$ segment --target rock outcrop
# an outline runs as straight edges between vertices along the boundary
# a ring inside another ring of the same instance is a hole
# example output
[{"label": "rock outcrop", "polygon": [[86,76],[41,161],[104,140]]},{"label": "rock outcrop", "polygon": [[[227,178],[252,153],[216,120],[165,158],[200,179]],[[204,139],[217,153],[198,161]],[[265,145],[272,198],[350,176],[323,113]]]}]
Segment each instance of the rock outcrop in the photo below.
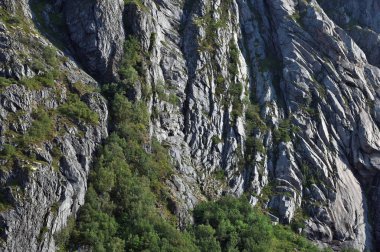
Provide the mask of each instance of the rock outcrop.
[{"label": "rock outcrop", "polygon": [[67,0],[62,3],[63,12],[65,17],[68,30],[68,34],[75,50],[76,55],[79,60],[85,67],[87,71],[98,79],[104,81],[110,81],[117,74],[118,66],[122,55],[124,38],[125,38],[123,26],[123,15],[124,5],[123,0],[101,1],[87,0],[83,1]]},{"label": "rock outcrop", "polygon": [[[63,15],[68,42],[67,52],[80,62],[86,72],[102,82],[118,79],[118,65],[124,56],[123,44],[128,36],[137,37],[144,51],[145,82],[151,92],[148,97],[151,114],[151,134],[168,147],[176,170],[174,176],[166,180],[172,194],[173,210],[184,226],[190,219],[190,211],[199,201],[216,198],[224,194],[239,196],[245,193],[251,194],[252,205],[266,200],[263,205],[282,222],[305,221],[301,231],[321,246],[329,246],[337,250],[346,247],[374,250],[380,245],[380,186],[380,128],[380,46],[379,4],[375,1],[258,0],[140,1],[79,1],[48,1],[45,13],[53,12]],[[1,193],[7,195],[16,207],[1,213],[1,225],[6,227],[1,235],[8,251],[20,251],[28,247],[32,251],[54,251],[54,236],[83,202],[87,175],[95,148],[106,135],[107,108],[99,93],[81,94],[81,100],[98,114],[98,124],[76,122],[67,126],[62,118],[57,119],[56,127],[64,132],[38,146],[30,146],[35,157],[43,162],[26,169],[19,165],[0,176],[5,189]],[[41,106],[54,110],[66,102],[70,92],[78,81],[93,87],[98,84],[70,59],[60,65],[60,71],[67,73],[68,81],[57,95],[49,86],[38,91],[25,88],[18,81],[41,75],[31,57],[19,57],[26,46],[19,42],[24,35],[4,20],[0,27],[0,75],[18,82],[3,89],[0,96],[1,144],[9,142],[8,128],[19,134],[25,134],[32,123],[33,107]],[[56,171],[51,169],[53,163],[52,151],[57,146],[63,154]],[[41,35],[32,32],[28,38],[45,46],[51,45]],[[18,8],[13,2],[3,0],[0,4],[8,10]],[[32,12],[25,2],[20,5],[27,20]],[[10,187],[15,179],[21,182],[23,190]],[[136,95],[144,92],[142,85],[136,85]],[[30,51],[32,55],[42,52],[37,48]],[[18,242],[20,234],[26,237]]]},{"label": "rock outcrop", "polygon": [[[87,177],[93,158],[93,154],[97,147],[107,135],[107,123],[108,111],[105,99],[98,94],[90,90],[98,85],[95,80],[78,67],[76,63],[63,56],[62,52],[56,51],[51,44],[33,29],[31,20],[22,20],[20,16],[9,14],[3,14],[0,24],[1,47],[0,45],[1,64],[0,71],[2,76],[0,88],[0,167],[0,199],[1,251],[56,251],[54,238],[66,225],[68,219],[73,217],[83,203],[87,185]],[[96,119],[90,122],[82,119],[73,107],[80,105]],[[27,4],[10,1],[11,5],[2,5],[0,7],[20,11],[27,7],[26,13],[31,13]]]},{"label": "rock outcrop", "polygon": [[[153,95],[152,108],[158,111],[158,118],[152,120],[153,134],[170,146],[173,159],[177,165],[181,182],[176,181],[178,203],[186,208],[193,205],[200,189],[204,195],[214,197],[224,192],[238,195],[245,191],[260,194],[263,189],[270,187],[271,195],[268,205],[284,223],[290,223],[301,209],[308,215],[304,232],[323,246],[365,248],[372,249],[373,239],[368,207],[372,202],[367,193],[377,172],[376,159],[378,146],[376,112],[379,71],[374,61],[367,59],[368,48],[358,42],[328,16],[316,1],[232,1],[228,3],[216,1],[201,1],[196,4],[175,5],[169,1],[154,3],[147,1],[145,10],[140,10],[131,20],[134,34],[138,35],[146,50],[151,49],[151,67],[148,72],[151,85],[164,85],[166,95],[177,95],[180,106],[175,106]],[[243,113],[249,109],[244,100],[249,100],[260,106],[259,115],[268,128],[246,132],[248,121]],[[237,95],[242,107],[242,114],[235,111],[232,85],[242,83]],[[213,171],[223,170],[228,177],[220,184],[213,179]],[[248,153],[244,143],[251,137],[256,139],[255,153]],[[233,55],[237,55],[237,70],[233,71],[231,67]],[[245,161],[248,156],[254,156],[239,170],[238,160]],[[152,33],[156,42],[152,46]],[[264,148],[259,148],[260,141]]]}]

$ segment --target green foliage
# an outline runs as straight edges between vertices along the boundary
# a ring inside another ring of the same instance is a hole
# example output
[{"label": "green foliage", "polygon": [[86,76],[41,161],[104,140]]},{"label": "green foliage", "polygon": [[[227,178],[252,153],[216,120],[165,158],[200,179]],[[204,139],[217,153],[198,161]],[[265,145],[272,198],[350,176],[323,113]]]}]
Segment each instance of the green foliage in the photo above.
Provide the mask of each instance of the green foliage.
[{"label": "green foliage", "polygon": [[51,115],[43,109],[39,109],[32,114],[34,120],[33,121],[31,126],[28,130],[26,134],[24,135],[22,140],[24,145],[29,145],[27,144],[33,143],[42,142],[47,140],[53,138],[54,134],[54,122]]},{"label": "green foliage", "polygon": [[[264,215],[258,211],[253,209],[245,199],[223,198],[216,202],[206,202],[197,206],[194,211],[195,224],[182,231],[176,229],[174,218],[168,209],[170,195],[165,182],[171,176],[173,169],[168,152],[158,141],[150,139],[149,126],[150,117],[146,103],[142,101],[130,101],[127,97],[129,86],[134,79],[129,75],[120,74],[124,77],[121,82],[104,85],[103,92],[109,101],[111,125],[111,134],[98,153],[93,169],[90,174],[88,191],[86,195],[86,203],[79,211],[77,225],[71,233],[69,243],[66,238],[63,243],[68,250],[73,250],[79,246],[88,246],[94,251],[220,251],[281,251],[282,245],[289,247],[293,251],[318,251],[303,238],[294,234],[290,230],[272,226],[270,220]],[[135,40],[130,38],[125,50],[130,52],[130,58],[124,59],[124,68],[132,68],[131,72],[140,74],[139,65],[142,57]],[[224,179],[223,171],[215,173],[215,178]],[[160,95],[164,87],[157,86],[155,92]],[[253,118],[258,115],[256,110],[249,115]],[[232,93],[237,95],[242,91],[238,88]]]},{"label": "green foliage", "polygon": [[69,246],[70,238],[71,233],[75,225],[75,221],[74,217],[70,217],[67,221],[66,228],[65,226],[62,230],[55,234],[54,235],[55,243],[56,241],[57,252],[63,252],[67,250],[65,248]]},{"label": "green foliage", "polygon": [[[218,31],[223,28],[227,26],[227,22],[230,16],[229,9],[231,4],[231,0],[225,0],[222,4],[216,11],[208,5],[205,15],[194,20],[194,24],[201,27],[205,28],[205,36],[199,42],[199,47],[201,51],[214,52],[218,46]],[[216,19],[215,16],[216,13],[218,13],[221,19]]]},{"label": "green foliage", "polygon": [[304,229],[305,227],[305,222],[307,218],[307,217],[306,213],[301,209],[303,208],[298,208],[295,213],[295,215],[291,223],[291,227],[293,231],[298,232],[299,229]]},{"label": "green foliage", "polygon": [[267,127],[266,124],[261,117],[260,113],[260,109],[258,105],[250,103],[250,104],[247,105],[246,116],[246,120],[248,121],[249,125],[248,129],[252,130],[257,129],[263,132],[267,131]]},{"label": "green foliage", "polygon": [[94,189],[90,186],[87,193],[86,198],[86,204],[81,208],[79,217],[78,218],[78,225],[77,230],[74,230],[73,235],[73,241],[82,245],[88,245],[93,247],[94,251],[122,251],[124,246],[123,242],[115,236],[118,228],[115,218],[106,213],[102,211],[102,204],[106,203],[108,202],[102,202],[100,198],[99,200]]},{"label": "green foliage", "polygon": [[55,76],[53,72],[48,72],[43,74],[39,75],[34,76],[36,77],[29,78],[25,78],[20,81],[20,83],[30,89],[37,90],[41,89],[43,87],[54,87],[55,81],[54,82]]},{"label": "green foliage", "polygon": [[213,135],[211,139],[213,144],[216,145],[222,142],[222,138],[221,140],[220,137],[216,135]]},{"label": "green foliage", "polygon": [[319,174],[312,169],[311,170],[307,162],[303,162],[300,168],[303,176],[302,181],[304,187],[307,188],[311,186],[312,184],[316,184],[320,183],[317,175]]},{"label": "green foliage", "polygon": [[13,145],[7,144],[3,144],[3,148],[0,152],[0,158],[4,159],[8,159],[11,158],[16,155],[17,152],[15,147]]},{"label": "green foliage", "polygon": [[301,23],[301,17],[299,13],[299,12],[296,11],[295,13],[290,16],[295,22],[300,23]]},{"label": "green foliage", "polygon": [[214,178],[220,181],[224,181],[226,179],[226,175],[224,170],[218,170],[213,173]]},{"label": "green foliage", "polygon": [[279,123],[278,128],[274,130],[274,137],[275,141],[280,142],[290,142],[291,140],[291,135],[297,132],[298,131],[298,127],[297,127],[291,123],[290,119],[284,119]]},{"label": "green foliage", "polygon": [[351,248],[344,248],[340,251],[343,252],[359,252],[359,250]]},{"label": "green foliage", "polygon": [[245,149],[246,147],[246,161],[251,162],[254,158],[255,153],[259,152],[263,153],[265,152],[265,148],[263,144],[261,139],[257,138],[257,132],[265,133],[267,131],[267,127],[260,114],[260,110],[259,106],[251,103],[248,103],[246,110],[246,129],[247,135]]},{"label": "green foliage", "polygon": [[133,87],[135,83],[139,78],[139,72],[143,57],[142,56],[140,44],[136,38],[130,36],[125,42],[124,45],[124,55],[119,71],[120,77],[123,83],[132,87]]},{"label": "green foliage", "polygon": [[44,239],[44,236],[47,235],[45,234],[49,232],[49,229],[45,226],[43,226],[40,230],[40,232],[37,238],[37,240],[39,243],[43,241],[42,240]]},{"label": "green foliage", "polygon": [[150,43],[148,51],[150,55],[151,54],[155,46],[157,38],[157,33],[152,33],[150,37]]},{"label": "green foliage", "polygon": [[236,45],[234,41],[232,41],[234,40],[230,41],[230,48],[229,55],[230,53],[229,65],[228,69],[230,74],[233,76],[236,76],[238,73],[238,65],[240,64],[239,59],[239,50]]},{"label": "green foliage", "polygon": [[95,88],[91,86],[80,81],[79,81],[72,84],[72,88],[75,92],[81,96],[88,93],[94,92],[94,90]]},{"label": "green foliage", "polygon": [[180,101],[177,95],[172,93],[173,94],[169,94],[168,98],[168,102],[174,105],[180,105]]},{"label": "green foliage", "polygon": [[[89,186],[84,207],[80,211],[77,225],[71,235],[71,244],[78,245],[88,245],[95,251],[198,251],[188,233],[179,232],[169,220],[171,216],[165,208],[167,204],[167,194],[165,180],[170,176],[173,169],[166,149],[161,146],[158,141],[149,139],[149,115],[147,105],[142,101],[131,102],[125,95],[129,88],[123,83],[105,85],[104,91],[111,104],[109,104],[112,123],[112,133],[100,151],[94,168],[90,175]],[[137,53],[135,59],[129,59],[127,65],[134,65],[139,61]]]},{"label": "green foliage", "polygon": [[13,79],[2,77],[0,77],[0,88],[3,88],[11,85],[15,83],[16,83]]},{"label": "green foliage", "polygon": [[219,97],[220,96],[223,94],[226,89],[226,81],[222,75],[218,75],[216,79],[216,82],[215,95]]},{"label": "green foliage", "polygon": [[228,91],[227,91],[230,99],[232,103],[232,115],[234,120],[242,115],[243,109],[243,105],[241,99],[240,99],[242,94],[243,88],[243,87],[242,83],[236,81],[237,76],[240,62],[239,61],[239,51],[236,44],[232,39],[230,42],[230,52],[229,50],[230,57],[228,67],[229,72],[231,75],[231,82]]},{"label": "green foliage", "polygon": [[139,43],[139,42],[135,37],[129,36],[124,44],[124,55],[119,70],[120,82],[117,84],[112,84],[115,86],[112,88],[118,88],[120,92],[132,93],[138,84],[140,84],[143,97],[145,98],[150,96],[151,94],[150,86],[146,83],[144,75],[144,65],[143,63],[145,59],[144,57],[148,54],[143,52]]},{"label": "green foliage", "polygon": [[[74,244],[89,245],[96,251],[122,251],[125,247],[132,251],[197,251],[187,234],[179,232],[171,224],[160,217],[156,204],[157,200],[157,186],[167,175],[166,171],[170,165],[166,152],[157,142],[153,142],[151,154],[147,153],[141,144],[144,140],[125,137],[121,138],[117,133],[113,133],[101,151],[93,172],[90,177],[90,186],[86,196],[86,203],[80,211],[77,228],[73,233],[72,239]],[[142,124],[146,120],[142,117],[135,117],[130,122],[118,122],[129,124],[119,128],[131,127],[135,124]],[[129,113],[133,114],[134,105],[131,105]],[[138,134],[138,138],[143,135]]]},{"label": "green foliage", "polygon": [[45,46],[43,50],[42,55],[45,60],[47,64],[53,67],[57,67],[58,65],[57,52],[55,48],[50,46]]},{"label": "green foliage", "polygon": [[84,121],[90,123],[95,124],[99,122],[99,118],[97,113],[91,110],[87,105],[87,104],[81,101],[78,95],[74,94],[70,94],[66,103],[62,104],[58,109],[58,110],[61,114],[66,115],[69,119],[74,120]]},{"label": "green foliage", "polygon": [[321,251],[304,238],[296,234],[289,229],[279,225],[273,227],[268,217],[255,208],[254,210],[245,198],[238,199],[230,197],[225,197],[215,202],[207,202],[199,204],[194,210],[194,224],[193,231],[197,244],[201,251],[302,251]]},{"label": "green foliage", "polygon": [[17,11],[13,13],[11,13],[4,8],[2,6],[0,9],[0,20],[3,21],[7,28],[13,31],[13,30],[20,29],[28,33],[31,31],[31,24]]},{"label": "green foliage", "polygon": [[157,97],[159,100],[168,102],[174,105],[180,105],[180,100],[177,95],[173,93],[168,93],[170,94],[165,93],[165,88],[167,88],[167,87],[163,81],[159,81],[154,87],[153,91],[157,96]]}]

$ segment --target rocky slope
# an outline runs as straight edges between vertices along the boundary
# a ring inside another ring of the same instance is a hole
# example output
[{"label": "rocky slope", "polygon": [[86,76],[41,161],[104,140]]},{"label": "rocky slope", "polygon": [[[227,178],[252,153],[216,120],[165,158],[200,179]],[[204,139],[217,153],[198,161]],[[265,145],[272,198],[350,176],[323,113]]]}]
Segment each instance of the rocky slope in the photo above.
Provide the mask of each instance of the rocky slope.
[{"label": "rocky slope", "polygon": [[[91,91],[98,85],[96,81],[79,68],[73,61],[63,56],[62,52],[57,52],[48,41],[33,29],[31,20],[21,20],[30,16],[29,5],[11,1],[2,3],[0,28],[1,46],[1,73],[5,78],[1,79],[0,109],[1,161],[0,183],[1,193],[1,251],[55,251],[53,235],[65,226],[69,217],[73,215],[83,203],[86,190],[87,178],[93,154],[97,145],[107,136],[107,118],[108,112],[105,100],[98,94]],[[79,107],[92,116],[92,118],[69,106]],[[20,16],[12,16],[8,13],[18,12]],[[5,12],[4,8],[10,11]]]},{"label": "rocky slope", "polygon": [[[146,53],[145,83],[135,83],[131,99],[140,99],[142,93],[148,94],[151,113],[151,134],[168,147],[177,171],[167,182],[172,192],[175,213],[184,225],[189,218],[189,212],[197,202],[227,194],[239,196],[245,193],[251,194],[251,204],[263,204],[284,223],[302,220],[307,224],[301,231],[322,246],[329,246],[338,250],[345,247],[374,250],[380,240],[379,196],[380,104],[378,93],[380,82],[379,57],[379,4],[373,0],[354,1],[270,0],[127,1],[115,0],[99,1],[52,0],[36,4],[24,2],[2,1],[1,52],[1,76],[15,79],[15,85],[7,85],[1,92],[1,144],[12,144],[13,135],[25,133],[32,123],[33,106],[54,110],[66,102],[65,89],[75,93],[98,114],[99,121],[94,124],[77,121],[65,127],[65,118],[57,117],[56,124],[58,134],[41,145],[28,147],[44,162],[27,173],[17,163],[10,171],[2,172],[1,179],[5,194],[17,207],[1,212],[4,248],[9,251],[21,251],[27,247],[34,251],[54,250],[54,235],[82,203],[88,169],[95,146],[106,136],[107,108],[99,95],[79,92],[74,83],[97,85],[83,70],[101,82],[119,81],[118,67],[124,55],[123,44],[128,36],[136,36]],[[67,74],[67,83],[60,83],[59,93],[48,87],[31,91],[16,82],[40,74],[26,52],[44,54],[39,48],[26,48],[25,36],[44,46],[50,46],[44,36],[55,42],[64,41],[64,51],[81,63],[80,68],[71,59],[59,60],[59,70]],[[52,171],[52,148],[57,145],[63,153],[59,163],[59,171]],[[43,35],[18,29],[32,17]],[[13,178],[22,178],[22,188],[26,193],[21,197],[12,192]],[[15,24],[3,8],[27,19]],[[54,214],[53,207],[58,209],[58,214]],[[7,134],[8,127],[13,134]]]}]

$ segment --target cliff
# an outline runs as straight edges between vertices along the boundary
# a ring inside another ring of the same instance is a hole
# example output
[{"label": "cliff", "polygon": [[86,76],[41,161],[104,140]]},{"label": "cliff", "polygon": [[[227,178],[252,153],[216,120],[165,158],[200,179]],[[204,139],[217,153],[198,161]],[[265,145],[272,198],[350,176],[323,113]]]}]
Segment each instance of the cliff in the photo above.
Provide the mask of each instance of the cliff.
[{"label": "cliff", "polygon": [[[353,247],[361,251],[375,249],[380,239],[379,190],[380,148],[380,87],[379,34],[380,5],[374,0],[350,1],[283,0],[252,0],[142,1],[100,0],[7,1],[3,0],[1,6],[0,73],[2,77],[0,100],[0,129],[3,152],[0,180],[3,189],[1,195],[6,202],[0,215],[4,251],[54,251],[54,236],[83,203],[87,177],[96,148],[107,135],[107,105],[96,89],[103,83],[123,80],[118,67],[130,56],[123,46],[129,36],[137,38],[145,54],[143,83],[137,81],[128,94],[131,100],[141,100],[144,95],[150,111],[150,135],[167,147],[176,171],[166,182],[170,190],[174,207],[172,211],[180,218],[180,226],[184,226],[191,218],[190,212],[200,201],[217,198],[224,194],[238,196],[249,193],[252,205],[265,196],[266,206],[282,223],[289,224],[302,213],[307,216],[303,230],[307,237],[320,245],[334,248]],[[35,141],[29,130],[39,122],[39,110],[47,111],[52,124],[50,133]],[[70,104],[87,106],[89,115],[77,114],[70,109]],[[4,151],[5,147],[16,152]]]}]

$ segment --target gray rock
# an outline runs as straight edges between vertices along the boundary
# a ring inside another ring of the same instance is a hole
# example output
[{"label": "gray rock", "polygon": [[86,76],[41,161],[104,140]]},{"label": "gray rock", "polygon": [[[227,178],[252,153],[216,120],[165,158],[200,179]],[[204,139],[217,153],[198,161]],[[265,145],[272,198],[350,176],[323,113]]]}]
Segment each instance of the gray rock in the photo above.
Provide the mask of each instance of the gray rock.
[{"label": "gray rock", "polygon": [[[79,59],[88,73],[103,81],[117,79],[117,68],[121,58],[125,35],[133,34],[140,42],[148,62],[144,79],[151,90],[162,90],[145,99],[151,111],[151,135],[167,146],[177,171],[166,181],[171,193],[171,209],[179,218],[182,227],[191,220],[191,210],[199,201],[218,198],[224,193],[238,196],[246,192],[260,195],[266,185],[273,191],[267,206],[278,214],[278,221],[290,224],[298,208],[303,207],[309,216],[303,233],[322,247],[330,246],[337,250],[346,247],[353,247],[361,251],[374,249],[380,239],[379,205],[380,131],[380,63],[379,58],[380,8],[376,0],[299,1],[293,0],[233,0],[224,12],[214,11],[212,18],[226,22],[211,33],[202,17],[211,14],[210,9],[219,11],[225,2],[218,0],[202,0],[193,5],[172,0],[142,1],[146,8],[129,5],[125,7],[121,1],[80,1],[67,0],[50,2],[65,14],[70,39],[75,51],[74,58]],[[50,164],[51,146],[58,143],[65,155],[60,166],[60,172],[53,173],[46,164],[33,166],[35,180],[48,187],[45,191],[21,172],[5,175],[1,181],[14,177],[25,177],[25,187],[30,188],[31,203],[22,201],[14,192],[14,197],[20,206],[0,221],[8,226],[8,251],[29,247],[33,252],[54,250],[54,243],[49,237],[63,226],[68,216],[74,213],[82,203],[93,150],[107,132],[106,127],[107,107],[99,94],[92,94],[81,97],[102,119],[98,126],[86,126],[82,138],[76,135],[83,125],[76,125],[65,129],[67,134],[41,149],[34,149],[39,158]],[[48,108],[55,108],[65,100],[65,89],[58,98],[47,88],[37,92],[30,92],[18,85],[11,85],[0,93],[0,134],[9,128],[22,133],[28,129],[32,107],[41,104]],[[11,32],[6,24],[0,24],[0,75],[19,79],[37,74],[29,61],[18,57],[20,50],[31,51]],[[267,129],[257,129],[248,133],[245,112],[249,96],[253,100]],[[68,72],[68,78],[71,84],[79,80],[97,87],[97,83],[70,59],[62,68]],[[2,0],[0,4],[8,10],[22,8],[24,15],[31,18],[28,3]],[[246,138],[253,137],[265,147],[253,153],[246,153]],[[9,115],[21,110],[28,114],[9,125],[3,122]],[[37,242],[38,232],[43,225],[51,227],[41,242]],[[241,93],[235,94],[234,102],[228,93],[238,83],[242,83]],[[143,85],[139,83],[132,98],[141,99]],[[25,240],[17,246],[18,226],[25,234]],[[58,215],[52,215],[51,204],[60,201]],[[238,62],[235,71],[231,71],[231,50]],[[226,174],[225,181],[218,181],[214,175],[216,171]],[[40,210],[33,209],[37,199],[44,203]],[[35,37],[36,41],[49,44],[43,37]],[[19,217],[26,212],[35,219]],[[1,144],[7,139],[2,135]]]},{"label": "gray rock", "polygon": [[123,18],[124,2],[121,0],[103,1],[99,0],[95,1],[89,0],[82,1],[66,0],[63,4],[64,13],[66,18],[66,23],[69,30],[69,36],[75,49],[77,57],[89,73],[104,81],[108,81],[112,80],[117,76],[118,64],[121,60],[123,49],[123,44],[125,37],[123,25]]}]

